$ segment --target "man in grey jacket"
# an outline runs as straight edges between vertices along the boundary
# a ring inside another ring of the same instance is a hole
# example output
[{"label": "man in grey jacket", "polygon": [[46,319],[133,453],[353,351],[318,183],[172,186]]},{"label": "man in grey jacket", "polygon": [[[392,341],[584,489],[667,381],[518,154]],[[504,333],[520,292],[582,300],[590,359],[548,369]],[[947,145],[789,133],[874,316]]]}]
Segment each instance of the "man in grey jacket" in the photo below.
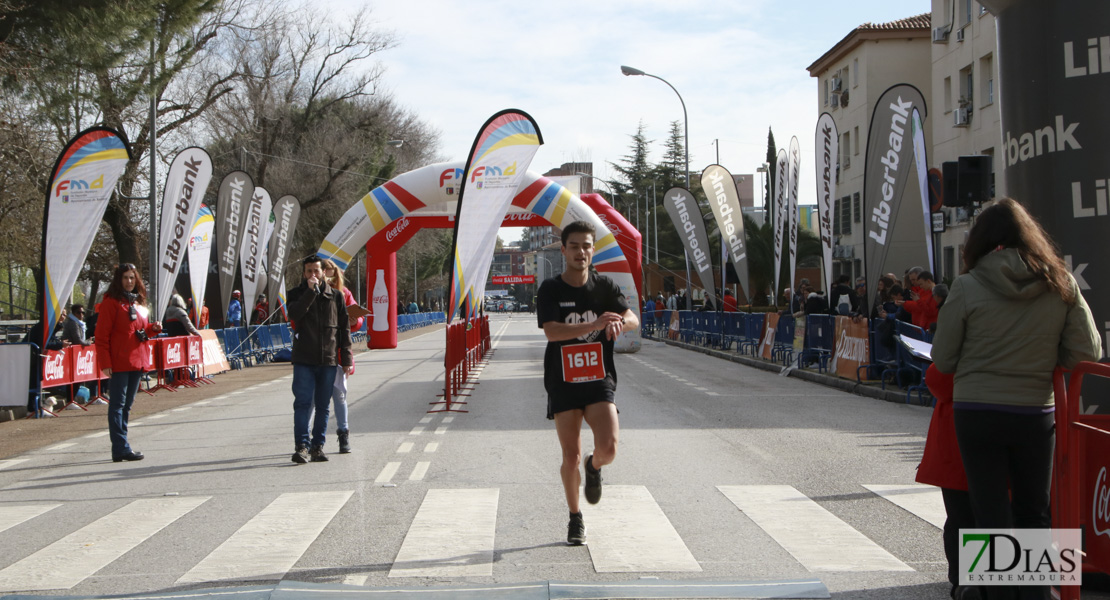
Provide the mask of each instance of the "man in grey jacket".
[{"label": "man in grey jacket", "polygon": [[67,341],[74,345],[88,346],[93,343],[87,339],[87,331],[86,324],[83,319],[85,318],[84,306],[80,304],[73,304],[70,309],[68,318],[65,321],[62,330],[62,340]]},{"label": "man in grey jacket", "polygon": [[[293,463],[320,462],[328,460],[323,450],[331,397],[338,364],[353,375],[353,360],[347,310],[343,294],[328,285],[324,276],[322,258],[312,254],[303,261],[303,280],[300,285],[288,291],[288,314],[294,331],[292,352],[293,374],[295,452],[292,456]],[[315,415],[310,438],[309,421],[314,408]]]}]

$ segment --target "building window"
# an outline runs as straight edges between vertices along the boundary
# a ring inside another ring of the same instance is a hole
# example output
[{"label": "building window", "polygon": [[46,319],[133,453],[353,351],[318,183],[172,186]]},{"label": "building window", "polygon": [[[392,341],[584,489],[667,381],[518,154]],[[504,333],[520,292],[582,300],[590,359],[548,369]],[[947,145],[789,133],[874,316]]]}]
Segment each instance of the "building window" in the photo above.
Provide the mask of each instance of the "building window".
[{"label": "building window", "polygon": [[841,145],[842,153],[841,164],[846,171],[850,167],[850,153],[849,155],[851,138],[850,132],[845,132],[842,137],[842,141]]},{"label": "building window", "polygon": [[943,93],[944,113],[950,113],[953,109],[953,105],[952,82],[951,77],[945,77],[943,84]]},{"label": "building window", "polygon": [[859,81],[859,62],[858,58],[853,59],[852,74],[853,87],[858,87]]},{"label": "building window", "polygon": [[824,106],[829,106],[829,93],[830,85],[829,80],[825,79],[824,82],[824,91],[823,102]]},{"label": "building window", "polygon": [[858,156],[859,154],[859,147],[860,135],[859,128],[857,125],[853,130],[853,136],[854,134],[853,143],[853,155]]},{"label": "building window", "polygon": [[853,221],[860,224],[862,216],[861,197],[859,192],[853,193]]},{"label": "building window", "polygon": [[960,109],[971,105],[973,93],[973,75],[971,65],[969,65],[959,71],[959,100],[958,102]]},{"label": "building window", "polygon": [[852,231],[851,223],[852,223],[851,198],[850,196],[846,196],[841,199],[840,223],[841,235],[850,235]]},{"label": "building window", "polygon": [[972,19],[973,0],[962,0],[964,10],[962,10],[964,19],[963,20],[964,25],[970,24]]},{"label": "building window", "polygon": [[994,89],[993,79],[992,56],[988,55],[980,58],[980,77],[982,85],[981,94],[982,106],[986,106],[993,103]]}]

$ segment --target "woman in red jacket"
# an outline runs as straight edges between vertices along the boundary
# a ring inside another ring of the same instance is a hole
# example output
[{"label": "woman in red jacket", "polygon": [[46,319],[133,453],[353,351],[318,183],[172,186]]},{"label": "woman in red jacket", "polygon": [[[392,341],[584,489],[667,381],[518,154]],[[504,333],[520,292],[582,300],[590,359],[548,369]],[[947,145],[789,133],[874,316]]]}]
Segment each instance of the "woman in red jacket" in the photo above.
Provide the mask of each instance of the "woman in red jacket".
[{"label": "woman in red jacket", "polygon": [[117,269],[100,305],[95,337],[99,367],[109,375],[109,397],[108,420],[113,462],[142,460],[145,455],[130,448],[127,438],[128,417],[143,373],[151,368],[151,350],[147,338],[156,335],[162,330],[159,322],[149,322],[149,310],[146,305],[146,290],[135,265],[122,263]]}]

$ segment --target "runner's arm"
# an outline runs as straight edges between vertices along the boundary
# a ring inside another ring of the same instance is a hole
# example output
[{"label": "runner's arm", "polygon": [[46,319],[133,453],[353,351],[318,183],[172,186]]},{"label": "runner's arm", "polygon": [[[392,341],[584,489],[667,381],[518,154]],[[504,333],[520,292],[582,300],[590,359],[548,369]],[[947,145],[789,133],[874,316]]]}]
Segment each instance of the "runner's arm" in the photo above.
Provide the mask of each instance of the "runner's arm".
[{"label": "runner's arm", "polygon": [[542,324],[547,341],[556,342],[570,340],[580,337],[592,331],[604,329],[611,323],[620,324],[622,317],[619,313],[605,312],[594,321],[575,324],[571,324],[554,321],[548,321]]}]

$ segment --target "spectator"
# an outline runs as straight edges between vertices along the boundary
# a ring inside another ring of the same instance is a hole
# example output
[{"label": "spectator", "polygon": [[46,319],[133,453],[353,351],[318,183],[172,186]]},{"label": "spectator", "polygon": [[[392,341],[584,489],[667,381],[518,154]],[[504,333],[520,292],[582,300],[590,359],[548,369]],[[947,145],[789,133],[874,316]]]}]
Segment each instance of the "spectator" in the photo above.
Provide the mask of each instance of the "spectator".
[{"label": "spectator", "polygon": [[930,327],[937,321],[938,309],[932,291],[935,285],[932,274],[927,271],[921,271],[917,276],[918,290],[910,294],[910,299],[904,303],[904,307],[911,315],[913,324],[925,331],[929,331]]},{"label": "spectator", "polygon": [[665,302],[663,294],[658,294],[655,301],[655,318],[657,323],[660,323],[665,309]]},{"label": "spectator", "polygon": [[209,329],[209,309],[207,308],[206,301],[202,301],[202,304],[200,316],[198,324],[198,329]]},{"label": "spectator", "polygon": [[91,341],[87,339],[87,333],[86,324],[83,320],[84,316],[84,306],[81,304],[73,304],[70,309],[69,317],[65,320],[62,331],[62,340],[74,345],[87,346],[92,345]]},{"label": "spectator", "polygon": [[[336,418],[336,431],[340,453],[351,453],[349,437],[348,406],[346,400],[348,390],[347,386],[348,370],[342,369],[336,374],[332,395],[332,403]],[[343,293],[345,306],[349,307],[358,305],[350,290],[346,287],[343,272],[334,262],[326,258],[323,262],[325,277],[328,285]],[[351,322],[349,328],[351,333],[359,331],[362,327],[365,321],[364,317],[359,317]],[[354,369],[352,365],[350,371],[352,375]]]},{"label": "spectator", "polygon": [[178,293],[174,292],[171,296],[163,320],[163,331],[170,337],[193,335],[199,335],[199,332],[193,324],[185,308],[185,301]]},{"label": "spectator", "polygon": [[147,340],[161,331],[161,323],[148,321],[149,311],[146,305],[146,289],[135,265],[125,263],[118,266],[102,302],[95,337],[99,367],[109,375],[109,391],[108,424],[114,462],[143,460],[144,455],[130,447],[127,437],[129,413],[143,373],[151,368],[151,349]]},{"label": "spectator", "polygon": [[888,274],[882,276],[878,281],[874,303],[870,312],[870,318],[874,319],[880,318],[879,313],[884,311],[887,303],[891,302],[891,290],[896,284],[896,280],[892,275]]},{"label": "spectator", "polygon": [[924,271],[924,267],[916,266],[906,270],[903,283],[904,290],[919,293],[920,291],[918,279],[920,273]]},{"label": "spectator", "polygon": [[[408,304],[407,311],[410,314],[415,314],[419,312],[419,308],[416,302],[414,300]],[[501,303],[500,307],[503,309],[505,303]]]},{"label": "spectator", "polygon": [[805,305],[805,314],[825,315],[829,314],[829,306],[827,300],[823,291],[817,291],[808,293]]},{"label": "spectator", "polygon": [[723,293],[722,306],[724,312],[737,312],[738,308],[737,304],[737,300],[730,290],[726,288]]},{"label": "spectator", "polygon": [[228,311],[226,317],[227,325],[231,327],[240,327],[242,324],[242,306],[240,301],[241,293],[239,290],[234,290],[232,294],[232,298],[229,304]]},{"label": "spectator", "polygon": [[645,316],[650,315],[649,319],[654,316],[655,308],[655,303],[652,297],[648,296],[647,300],[643,303],[643,311]]},{"label": "spectator", "polygon": [[677,294],[673,292],[666,298],[666,306],[667,310],[673,311],[678,310],[677,306]]},{"label": "spectator", "polygon": [[265,294],[259,294],[258,299],[254,308],[251,322],[256,325],[264,323],[267,319],[269,315],[269,305]]},{"label": "spectator", "polygon": [[[944,284],[937,284],[933,289],[933,296],[936,300],[937,309],[939,315],[939,311],[943,306],[949,294],[949,288]],[[929,331],[930,334],[935,334],[937,324],[933,323]]]},{"label": "spectator", "polygon": [[863,307],[867,300],[866,281],[863,277],[857,278],[854,290],[856,297],[856,303],[853,304],[852,312],[856,314],[864,314],[869,311],[864,311]]},{"label": "spectator", "polygon": [[832,301],[830,309],[833,314],[842,315],[846,316],[852,314],[854,307],[858,306],[859,302],[858,297],[855,292],[849,285],[851,278],[848,274],[842,274],[836,280],[833,289],[831,293]]},{"label": "spectator", "polygon": [[[1018,202],[1006,197],[983,208],[969,232],[964,248],[964,270],[951,287],[932,347],[933,362],[941,372],[954,373],[955,430],[967,478],[977,529],[1051,528],[1050,500],[1055,440],[1053,372],[1058,365],[1071,370],[1081,361],[1097,361],[1102,353],[1100,332],[1070,270],[1043,229]],[[1049,588],[1024,588],[1022,597],[1050,598]],[[1017,597],[1017,589],[991,588],[1002,597]]]}]

